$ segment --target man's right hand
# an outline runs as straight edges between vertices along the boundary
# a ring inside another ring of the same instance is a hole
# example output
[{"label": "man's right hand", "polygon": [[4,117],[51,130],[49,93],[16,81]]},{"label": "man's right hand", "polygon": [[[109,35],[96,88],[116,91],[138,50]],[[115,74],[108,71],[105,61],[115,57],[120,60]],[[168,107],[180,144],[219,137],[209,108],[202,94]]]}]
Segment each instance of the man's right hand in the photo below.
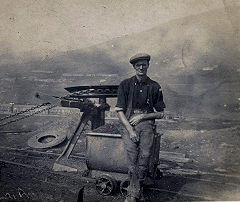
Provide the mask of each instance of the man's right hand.
[{"label": "man's right hand", "polygon": [[128,121],[124,113],[122,112],[124,111],[118,111],[118,116],[121,122],[122,122],[129,134],[130,139],[134,142],[135,142],[135,143],[139,141],[139,136],[137,136],[137,135],[130,123]]},{"label": "man's right hand", "polygon": [[139,140],[139,138],[135,131],[130,131],[132,132],[129,132],[130,139],[135,143],[137,143]]}]

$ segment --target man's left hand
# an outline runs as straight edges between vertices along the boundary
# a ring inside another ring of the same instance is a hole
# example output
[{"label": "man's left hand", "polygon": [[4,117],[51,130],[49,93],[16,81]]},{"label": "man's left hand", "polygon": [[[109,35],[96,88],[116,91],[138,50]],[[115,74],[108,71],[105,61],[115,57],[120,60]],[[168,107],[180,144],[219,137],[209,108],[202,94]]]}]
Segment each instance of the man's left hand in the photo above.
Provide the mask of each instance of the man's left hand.
[{"label": "man's left hand", "polygon": [[138,123],[144,119],[144,114],[138,114],[140,115],[133,116],[129,121],[130,124],[134,126],[138,124]]}]

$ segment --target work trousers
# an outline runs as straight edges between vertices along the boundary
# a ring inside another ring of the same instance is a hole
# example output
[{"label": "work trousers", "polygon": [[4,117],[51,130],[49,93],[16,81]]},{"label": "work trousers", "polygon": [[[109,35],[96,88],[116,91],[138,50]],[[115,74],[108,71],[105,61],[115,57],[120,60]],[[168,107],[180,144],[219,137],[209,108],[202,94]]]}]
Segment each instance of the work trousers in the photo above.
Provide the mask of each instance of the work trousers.
[{"label": "work trousers", "polygon": [[152,120],[143,120],[135,126],[134,125],[134,129],[139,137],[139,142],[136,143],[132,141],[126,131],[123,136],[122,136],[124,144],[124,146],[127,152],[128,163],[128,172],[130,183],[129,187],[128,188],[128,195],[131,196],[138,198],[140,197],[141,189],[141,184],[142,182],[145,178],[147,174],[149,166],[149,162],[151,157],[153,144],[154,140],[154,121]]}]

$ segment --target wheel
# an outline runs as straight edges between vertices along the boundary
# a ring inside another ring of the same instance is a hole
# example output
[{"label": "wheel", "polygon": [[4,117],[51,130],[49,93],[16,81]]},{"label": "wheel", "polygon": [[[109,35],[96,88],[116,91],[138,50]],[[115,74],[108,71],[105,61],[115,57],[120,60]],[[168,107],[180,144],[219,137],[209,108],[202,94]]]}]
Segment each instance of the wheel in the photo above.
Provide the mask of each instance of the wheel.
[{"label": "wheel", "polygon": [[130,183],[128,179],[125,180],[120,183],[120,192],[125,198],[127,196],[128,188]]},{"label": "wheel", "polygon": [[95,182],[97,192],[102,195],[106,196],[111,194],[116,190],[117,184],[116,180],[108,176],[104,175],[102,176],[98,178],[97,177],[96,184]]}]

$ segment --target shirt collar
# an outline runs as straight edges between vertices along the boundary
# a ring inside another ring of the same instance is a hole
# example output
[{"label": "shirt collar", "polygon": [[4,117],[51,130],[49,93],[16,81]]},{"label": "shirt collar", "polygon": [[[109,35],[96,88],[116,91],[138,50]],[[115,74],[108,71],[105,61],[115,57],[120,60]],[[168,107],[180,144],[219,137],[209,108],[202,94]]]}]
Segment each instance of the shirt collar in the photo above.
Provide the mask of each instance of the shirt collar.
[{"label": "shirt collar", "polygon": [[136,76],[134,76],[134,82],[137,83],[147,84],[149,80],[149,77],[148,76],[143,79],[140,81],[138,80]]}]

